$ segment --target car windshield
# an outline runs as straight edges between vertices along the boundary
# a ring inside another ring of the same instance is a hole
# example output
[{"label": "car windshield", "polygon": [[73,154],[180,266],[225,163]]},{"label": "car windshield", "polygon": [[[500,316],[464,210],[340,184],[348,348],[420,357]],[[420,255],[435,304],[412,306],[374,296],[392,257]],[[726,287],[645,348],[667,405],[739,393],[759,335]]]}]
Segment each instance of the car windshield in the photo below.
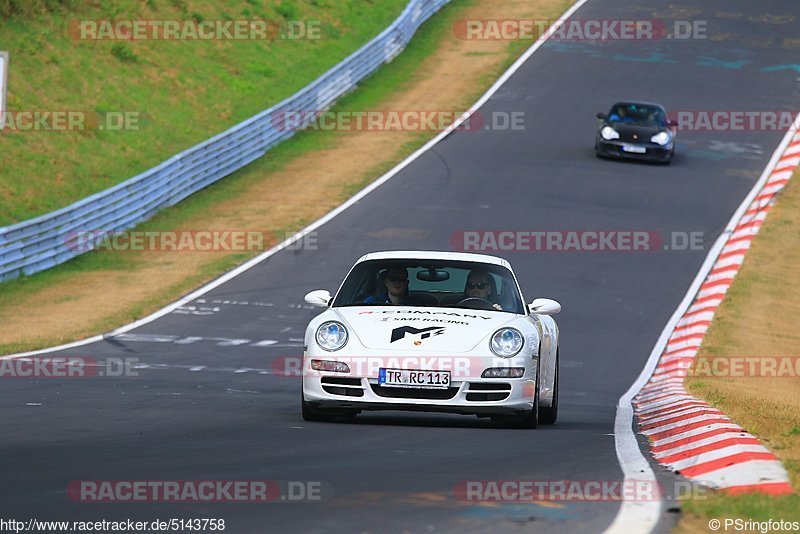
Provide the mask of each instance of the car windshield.
[{"label": "car windshield", "polygon": [[667,123],[666,115],[663,109],[658,107],[645,105],[620,103],[613,106],[610,111],[608,117],[608,122],[620,123],[628,123],[643,126],[660,126],[665,127]]},{"label": "car windshield", "polygon": [[474,262],[431,260],[373,260],[360,263],[349,273],[333,302],[333,307],[383,305],[402,305],[424,307],[445,307],[492,310],[523,314],[524,308],[516,283],[511,272],[504,266]]}]

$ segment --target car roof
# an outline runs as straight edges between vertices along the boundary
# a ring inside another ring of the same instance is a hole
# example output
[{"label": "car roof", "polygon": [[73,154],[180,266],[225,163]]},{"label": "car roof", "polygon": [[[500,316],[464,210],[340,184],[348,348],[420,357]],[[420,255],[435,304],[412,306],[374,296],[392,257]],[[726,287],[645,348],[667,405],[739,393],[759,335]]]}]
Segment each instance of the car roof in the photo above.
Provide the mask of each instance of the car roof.
[{"label": "car roof", "polygon": [[631,105],[642,106],[657,107],[665,110],[664,106],[658,103],[654,102],[633,100],[621,100],[614,103],[611,107],[622,105]]},{"label": "car roof", "polygon": [[424,260],[433,259],[452,261],[460,261],[482,263],[499,265],[511,270],[509,262],[504,259],[497,257],[483,254],[437,251],[381,251],[366,254],[357,260],[356,264],[366,261],[374,260],[407,259],[420,259]]}]

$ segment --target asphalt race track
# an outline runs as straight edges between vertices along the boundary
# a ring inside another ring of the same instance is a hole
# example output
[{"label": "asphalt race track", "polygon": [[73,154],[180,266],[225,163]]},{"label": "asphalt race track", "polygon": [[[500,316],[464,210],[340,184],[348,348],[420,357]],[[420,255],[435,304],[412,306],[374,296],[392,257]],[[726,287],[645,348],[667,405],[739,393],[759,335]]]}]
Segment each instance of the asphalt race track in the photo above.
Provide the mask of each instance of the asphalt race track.
[{"label": "asphalt race track", "polygon": [[[683,296],[713,242],[759,176],[784,133],[779,131],[680,132],[675,162],[668,166],[598,160],[592,150],[597,113],[617,99],[637,98],[661,102],[670,110],[790,110],[800,102],[798,50],[786,43],[800,35],[800,20],[779,17],[800,14],[794,1],[708,0],[677,8],[666,0],[591,0],[576,13],[577,19],[707,19],[709,36],[726,35],[723,39],[586,42],[550,41],[530,58],[484,107],[481,112],[525,112],[524,131],[455,132],[372,193],[321,228],[312,246],[284,250],[186,307],[119,337],[66,351],[68,355],[139,360],[138,376],[71,379],[6,380],[2,384],[3,427],[0,439],[0,510],[3,517],[63,520],[223,518],[228,532],[351,532],[524,531],[593,532],[609,526],[619,508],[616,502],[477,503],[456,500],[452,489],[463,480],[621,480],[612,434],[617,400],[636,378],[662,329]],[[389,249],[451,249],[450,236],[462,230],[638,230],[703,233],[704,250],[633,252],[501,252],[512,264],[528,301],[540,296],[558,299],[565,310],[557,317],[561,330],[561,404],[558,424],[531,431],[500,428],[473,417],[387,412],[360,415],[352,424],[305,423],[300,416],[300,380],[276,373],[278,358],[301,357],[304,326],[318,312],[302,302],[310,289],[336,289],[353,262],[365,252]],[[65,489],[74,480],[135,480],[268,480],[320,482],[323,499],[313,502],[236,503],[86,503],[69,500]],[[657,529],[669,530],[678,515],[666,512]],[[673,480],[654,467],[665,485]]]}]

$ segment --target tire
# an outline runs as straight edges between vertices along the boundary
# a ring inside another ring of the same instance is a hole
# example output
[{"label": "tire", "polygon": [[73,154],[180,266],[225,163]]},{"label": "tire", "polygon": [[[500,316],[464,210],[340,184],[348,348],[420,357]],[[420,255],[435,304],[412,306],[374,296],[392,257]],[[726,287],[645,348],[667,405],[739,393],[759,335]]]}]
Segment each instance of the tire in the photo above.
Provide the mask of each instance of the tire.
[{"label": "tire", "polygon": [[301,391],[301,410],[302,416],[305,421],[316,422],[332,422],[337,418],[353,419],[359,412],[355,410],[334,410],[317,408],[306,402]]},{"label": "tire", "polygon": [[539,395],[538,380],[537,376],[537,385],[535,389],[532,409],[521,416],[512,420],[508,423],[510,427],[515,428],[533,429],[537,428],[539,420],[539,406],[538,399]]},{"label": "tire", "polygon": [[554,425],[557,419],[558,407],[559,373],[559,351],[557,347],[554,384],[553,402],[550,408],[543,407],[539,409],[539,423],[546,425]]},{"label": "tire", "polygon": [[316,422],[328,422],[333,421],[333,417],[319,409],[314,407],[305,401],[301,394],[301,408],[302,416],[305,421]]}]

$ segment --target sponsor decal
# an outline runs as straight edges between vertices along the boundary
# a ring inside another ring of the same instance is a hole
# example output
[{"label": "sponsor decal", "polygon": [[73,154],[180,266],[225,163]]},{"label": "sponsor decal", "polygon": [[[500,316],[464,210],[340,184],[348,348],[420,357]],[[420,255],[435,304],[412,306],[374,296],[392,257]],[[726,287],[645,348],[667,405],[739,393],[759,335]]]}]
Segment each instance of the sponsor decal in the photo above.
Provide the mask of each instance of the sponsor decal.
[{"label": "sponsor decal", "polygon": [[454,312],[420,310],[383,310],[381,311],[365,311],[359,312],[359,315],[384,314],[396,314],[401,315],[412,314],[435,315],[455,316],[465,318],[490,320],[492,317],[472,314],[466,314]]},{"label": "sponsor decal", "polygon": [[409,326],[402,326],[404,327],[399,327],[392,330],[391,339],[391,343],[404,338],[408,334],[419,336],[417,340],[414,341],[415,345],[419,345],[423,339],[429,338],[433,335],[442,335],[446,328],[436,326],[419,329]]},{"label": "sponsor decal", "polygon": [[462,321],[439,318],[417,317],[379,317],[378,320],[380,322],[401,321],[405,322],[407,321],[411,321],[434,322],[446,324],[468,325],[472,324],[467,321]]}]

